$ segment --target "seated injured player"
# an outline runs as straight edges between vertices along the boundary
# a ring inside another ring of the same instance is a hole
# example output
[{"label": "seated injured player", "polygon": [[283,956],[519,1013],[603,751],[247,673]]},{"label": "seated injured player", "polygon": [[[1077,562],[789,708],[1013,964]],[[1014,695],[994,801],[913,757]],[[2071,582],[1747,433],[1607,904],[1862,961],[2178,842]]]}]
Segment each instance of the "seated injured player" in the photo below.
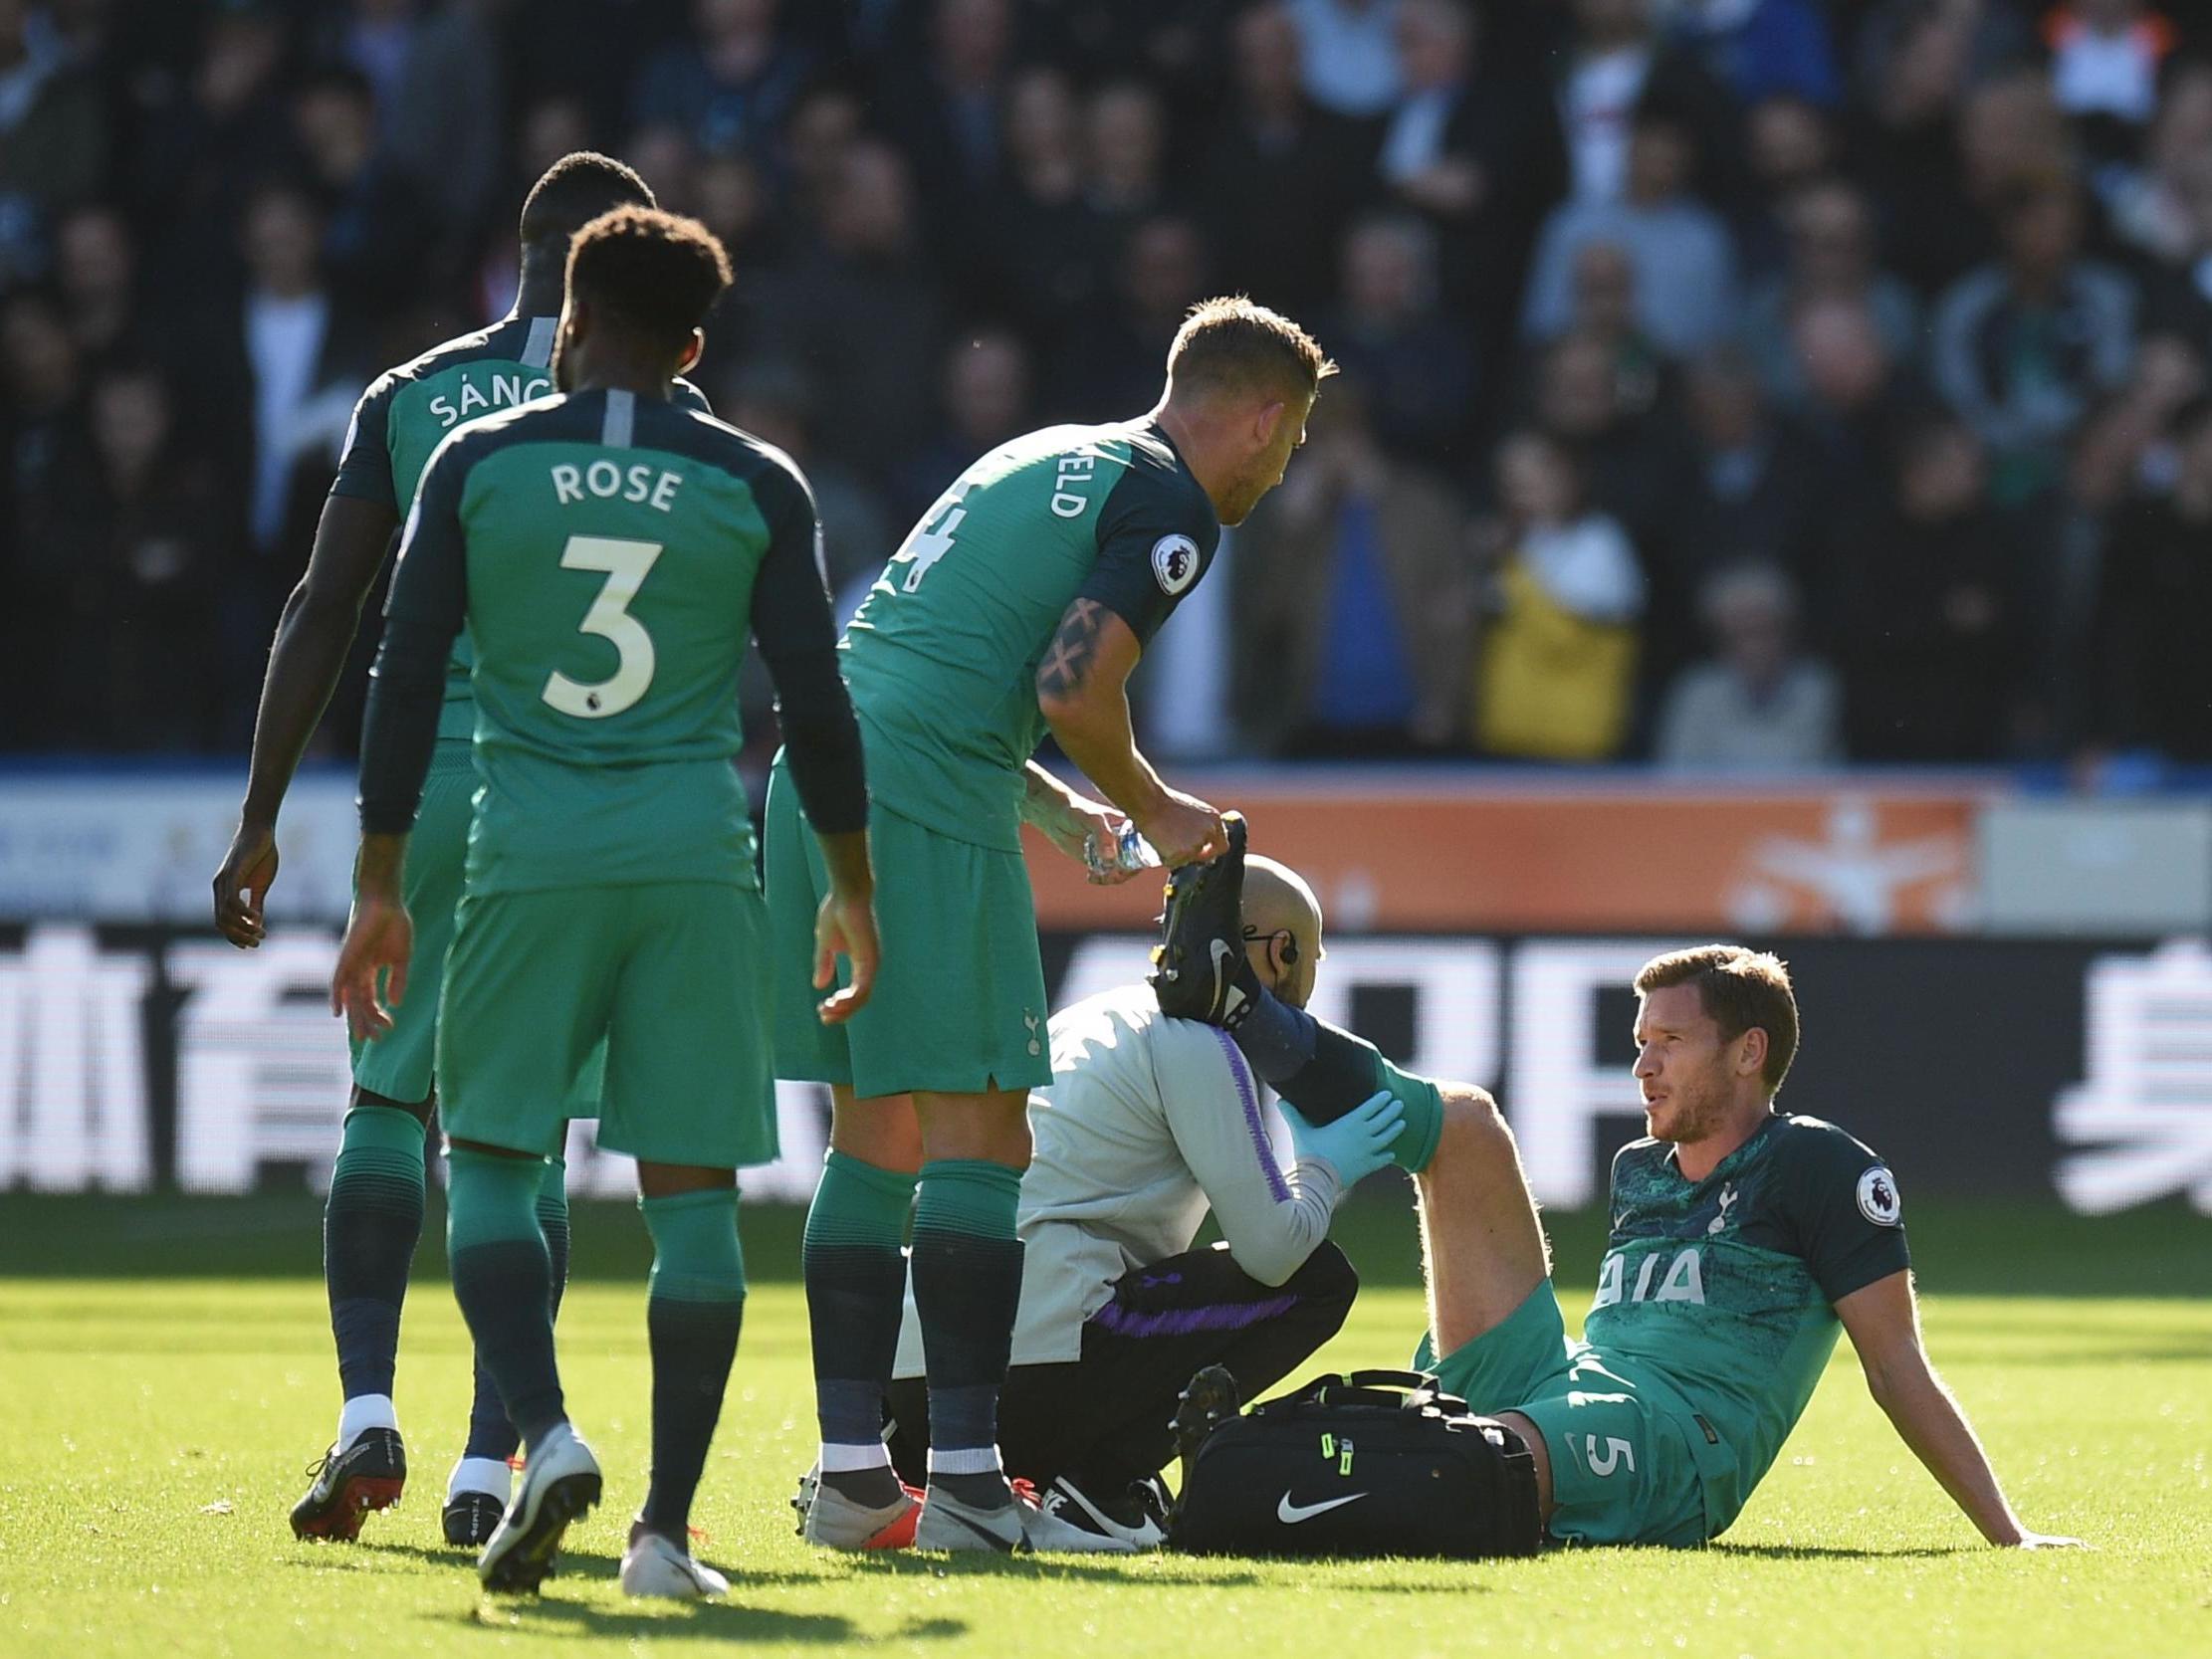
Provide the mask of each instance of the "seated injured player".
[{"label": "seated injured player", "polygon": [[1543,1232],[1510,1128],[1482,1089],[1408,1076],[1366,1044],[1279,1000],[1255,974],[1210,972],[1217,942],[1232,933],[1242,823],[1234,821],[1229,854],[1173,882],[1157,988],[1164,1010],[1224,1025],[1257,1072],[1310,1120],[1324,1120],[1386,1087],[1408,1107],[1399,1159],[1416,1174],[1430,1318],[1415,1363],[1519,1435],[1535,1458],[1540,1514],[1553,1541],[1699,1546],[1734,1522],[1809,1402],[1841,1330],[1851,1337],[1872,1393],[1907,1445],[1991,1544],[2026,1548],[2078,1542],[2032,1534],[2017,1519],[1959,1405],[1933,1371],[1921,1344],[1896,1182],[1879,1156],[1835,1125],[1773,1107],[1798,1043],[1797,1007],[1785,965],[1772,955],[1721,944],[1658,955],[1637,976],[1636,1068],[1649,1131],[1613,1160],[1610,1234],[1582,1342],[1567,1338]]},{"label": "seated injured player", "polygon": [[[998,1409],[999,1442],[1008,1476],[1030,1481],[1045,1508],[1130,1550],[1157,1547],[1162,1538],[1159,1472],[1173,1453],[1169,1422],[1193,1373],[1212,1363],[1227,1367],[1246,1398],[1280,1380],[1338,1331],[1358,1288],[1350,1262],[1326,1237],[1337,1201],[1361,1178],[1385,1165],[1404,1109],[1384,1095],[1319,1130],[1284,1112],[1297,1159],[1286,1174],[1276,1162],[1262,1093],[1228,1035],[1208,1025],[1162,1017],[1151,988],[1139,981],[1086,999],[1049,1020],[1053,1083],[1028,1099],[1035,1153],[1021,1181],[1018,1223],[1025,1259],[1010,1370]],[[1241,953],[1253,978],[1291,1007],[1308,1001],[1322,956],[1320,908],[1308,885],[1285,867],[1254,857],[1247,865],[1240,915]],[[888,1405],[894,1463],[908,1485],[924,1484],[929,1420],[921,1335],[910,1297]],[[1191,1248],[1210,1208],[1224,1238],[1212,1248]]]}]

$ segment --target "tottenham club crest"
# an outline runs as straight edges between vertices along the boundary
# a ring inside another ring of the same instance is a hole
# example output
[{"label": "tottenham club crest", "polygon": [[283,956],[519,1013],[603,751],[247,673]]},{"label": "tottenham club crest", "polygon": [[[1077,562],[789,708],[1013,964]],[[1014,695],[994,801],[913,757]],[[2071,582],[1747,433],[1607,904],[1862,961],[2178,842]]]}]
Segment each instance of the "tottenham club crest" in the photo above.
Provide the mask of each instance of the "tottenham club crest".
[{"label": "tottenham club crest", "polygon": [[1869,1169],[1860,1177],[1857,1188],[1857,1203],[1862,1212],[1870,1221],[1882,1226],[1897,1226],[1901,1215],[1901,1204],[1893,1178],[1887,1168],[1878,1165]]},{"label": "tottenham club crest", "polygon": [[1179,597],[1196,581],[1201,569],[1201,556],[1196,542],[1186,534],[1172,533],[1158,540],[1151,550],[1151,561],[1159,587],[1169,598]]}]

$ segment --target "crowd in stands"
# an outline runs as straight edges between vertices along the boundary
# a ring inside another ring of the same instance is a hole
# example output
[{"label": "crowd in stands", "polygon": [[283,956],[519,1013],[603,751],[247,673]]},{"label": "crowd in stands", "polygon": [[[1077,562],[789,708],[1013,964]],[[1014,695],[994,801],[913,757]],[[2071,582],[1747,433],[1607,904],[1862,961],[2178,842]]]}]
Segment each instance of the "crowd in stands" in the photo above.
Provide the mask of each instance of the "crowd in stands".
[{"label": "crowd in stands", "polygon": [[[1147,727],[1168,752],[1248,756],[1453,756],[1778,770],[1835,763],[2212,758],[2212,8],[2104,0],[0,0],[0,751],[242,754],[273,618],[302,564],[355,397],[379,368],[505,312],[515,293],[514,213],[530,179],[569,148],[611,149],[727,242],[739,273],[697,377],[723,415],[790,450],[818,492],[833,582],[849,608],[912,522],[969,460],[1030,426],[1141,414],[1184,309],[1207,293],[1241,290],[1304,320],[1339,363],[1285,484],[1240,530],[1146,665]],[[350,675],[321,742],[337,756],[358,732],[359,673]]]}]

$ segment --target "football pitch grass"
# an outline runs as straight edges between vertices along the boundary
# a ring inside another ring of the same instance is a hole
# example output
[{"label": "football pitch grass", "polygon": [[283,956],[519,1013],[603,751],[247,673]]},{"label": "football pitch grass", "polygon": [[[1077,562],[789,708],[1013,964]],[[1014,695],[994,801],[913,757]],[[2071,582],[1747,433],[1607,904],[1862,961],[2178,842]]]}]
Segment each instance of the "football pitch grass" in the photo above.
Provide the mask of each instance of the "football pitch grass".
[{"label": "football pitch grass", "polygon": [[[2208,1655],[2212,1640],[2212,1221],[2171,1210],[2102,1224],[1990,1207],[1928,1214],[1916,1235],[1931,1345],[2030,1525],[2089,1538],[2095,1553],[2029,1555],[1987,1550],[1881,1421],[1843,1346],[1804,1421],[1736,1527],[1705,1552],[1586,1551],[1515,1562],[1271,1562],[1194,1558],[983,1560],[818,1555],[795,1538],[785,1501],[812,1448],[803,1301],[791,1274],[796,1218],[763,1209],[747,1219],[756,1280],[737,1371],[696,1514],[699,1553],[733,1578],[729,1603],[683,1608],[625,1601],[612,1576],[648,1455],[638,1218],[616,1206],[578,1206],[579,1277],[561,1314],[561,1348],[571,1409],[607,1469],[607,1504],[570,1532],[562,1569],[539,1599],[482,1599],[467,1557],[441,1545],[437,1512],[468,1404],[467,1344],[429,1227],[407,1312],[398,1390],[412,1473],[404,1506],[368,1520],[358,1546],[296,1544],[285,1520],[333,1424],[337,1398],[308,1203],[122,1205],[6,1197],[0,1218],[0,1654],[24,1655],[702,1654],[741,1641],[750,1651],[803,1653],[860,1642],[924,1654],[1301,1655],[1547,1654],[1839,1655]],[[1310,1368],[1402,1362],[1421,1322],[1404,1211],[1363,1201],[1348,1244],[1370,1281],[1344,1332]],[[1562,1217],[1557,1228],[1571,1324],[1587,1299],[1596,1250],[1590,1223]]]}]

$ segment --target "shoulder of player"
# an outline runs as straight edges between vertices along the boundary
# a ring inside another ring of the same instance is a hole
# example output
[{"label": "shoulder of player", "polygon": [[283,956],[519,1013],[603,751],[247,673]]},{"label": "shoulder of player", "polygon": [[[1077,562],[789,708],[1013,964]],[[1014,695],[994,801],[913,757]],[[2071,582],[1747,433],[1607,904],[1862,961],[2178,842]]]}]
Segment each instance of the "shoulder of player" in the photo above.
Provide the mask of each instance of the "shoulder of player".
[{"label": "shoulder of player", "polygon": [[387,370],[369,387],[372,395],[381,387],[388,393],[409,384],[431,378],[444,371],[486,359],[519,360],[525,324],[512,318],[440,342],[412,358]]},{"label": "shoulder of player", "polygon": [[1630,1141],[1617,1150],[1612,1160],[1612,1168],[1617,1172],[1624,1166],[1665,1158],[1668,1144],[1648,1136]]},{"label": "shoulder of player", "polygon": [[1779,1114],[1771,1132],[1775,1138],[1774,1156],[1798,1163],[1824,1167],[1850,1165],[1855,1169],[1883,1163],[1883,1159],[1871,1147],[1834,1123],[1804,1114]]},{"label": "shoulder of player", "polygon": [[1101,541],[1133,531],[1154,532],[1165,543],[1180,538],[1203,558],[1210,557],[1218,542],[1220,526],[1212,502],[1162,434],[1144,421],[1106,430],[1114,436],[1100,451],[1121,462],[1123,471],[1106,495],[1095,524]]},{"label": "shoulder of player", "polygon": [[764,482],[787,482],[811,498],[811,491],[801,467],[784,451],[763,439],[679,398],[653,408],[651,430],[640,429],[636,442],[709,464],[758,489]]}]

